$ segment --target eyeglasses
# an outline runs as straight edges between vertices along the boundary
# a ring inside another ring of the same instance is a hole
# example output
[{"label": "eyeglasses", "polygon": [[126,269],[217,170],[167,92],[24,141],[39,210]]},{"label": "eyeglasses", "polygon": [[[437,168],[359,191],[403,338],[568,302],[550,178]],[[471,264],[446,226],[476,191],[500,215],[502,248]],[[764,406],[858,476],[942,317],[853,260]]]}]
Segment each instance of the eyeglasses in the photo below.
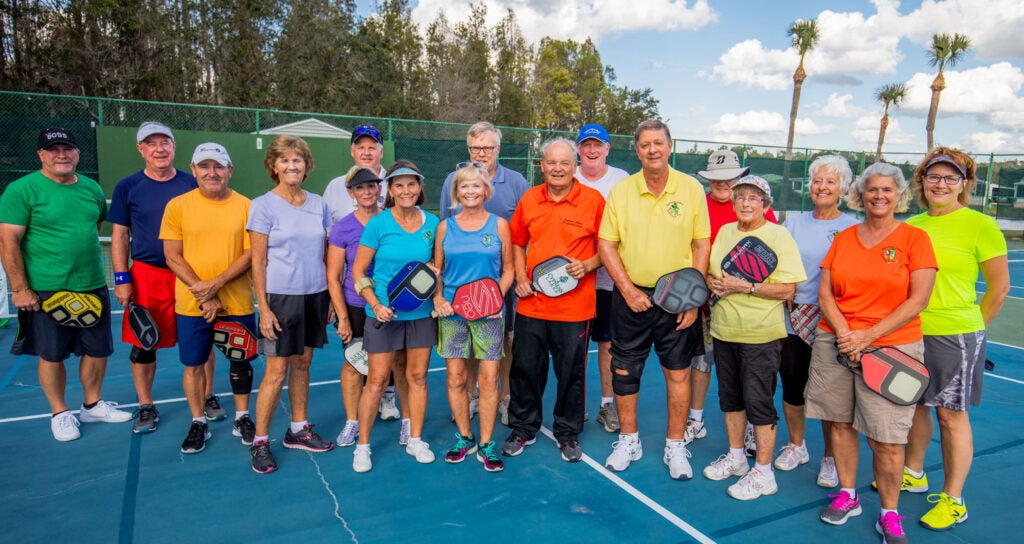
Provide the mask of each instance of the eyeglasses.
[{"label": "eyeglasses", "polygon": [[958,185],[963,179],[962,177],[957,175],[943,176],[932,174],[924,176],[925,182],[930,185],[938,185],[941,183],[950,187]]},{"label": "eyeglasses", "polygon": [[497,148],[497,146],[469,146],[468,149],[471,154],[479,154],[477,153],[489,154],[493,153]]},{"label": "eyeglasses", "polygon": [[763,203],[764,199],[762,197],[752,196],[748,197],[744,196],[739,196],[734,198],[734,201],[742,204],[747,203]]},{"label": "eyeglasses", "polygon": [[464,161],[466,162],[461,162],[456,165],[456,170],[460,170],[464,168],[470,168],[487,169],[486,164],[481,162],[473,161]]}]

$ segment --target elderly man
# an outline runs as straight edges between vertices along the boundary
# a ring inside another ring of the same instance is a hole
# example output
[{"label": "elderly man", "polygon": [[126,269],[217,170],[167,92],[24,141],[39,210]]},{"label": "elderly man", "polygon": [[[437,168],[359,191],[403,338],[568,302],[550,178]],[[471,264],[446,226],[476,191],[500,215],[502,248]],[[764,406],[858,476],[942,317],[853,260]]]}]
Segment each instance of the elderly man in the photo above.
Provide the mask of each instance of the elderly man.
[{"label": "elderly man", "polygon": [[[591,337],[598,345],[598,359],[601,393],[601,401],[597,418],[597,423],[601,424],[608,433],[618,432],[620,427],[618,413],[613,398],[610,348],[611,344],[610,311],[611,294],[614,284],[604,267],[598,269],[596,282],[597,290],[596,316],[591,324]],[[610,149],[610,138],[606,129],[600,124],[587,124],[581,128],[576,139],[579,156],[579,165],[576,170],[576,179],[585,185],[596,189],[606,200],[612,187],[619,181],[629,175],[626,171],[606,164]]]},{"label": "elderly man", "polygon": [[[207,387],[207,377],[202,369],[213,347],[214,322],[218,320],[240,323],[250,331],[256,331],[252,281],[248,271],[251,265],[251,251],[246,226],[250,200],[227,187],[234,169],[227,151],[220,144],[204,143],[197,147],[191,160],[191,170],[198,182],[198,188],[170,201],[163,216],[160,232],[168,265],[177,277],[175,285],[177,327],[181,340],[179,348],[180,360],[185,367],[182,382],[192,416],[190,428],[180,452],[190,454],[202,452],[210,435],[204,411],[204,393]],[[249,416],[248,406],[253,380],[251,359],[231,360],[230,377],[236,410],[233,434],[240,437],[243,444],[251,446],[255,432],[255,425]]]},{"label": "elderly man", "polygon": [[[501,450],[505,456],[518,456],[527,445],[534,443],[543,419],[542,399],[547,380],[550,354],[557,382],[553,429],[563,460],[576,463],[583,457],[578,438],[583,429],[585,405],[584,385],[589,323],[595,312],[595,271],[601,265],[597,250],[597,236],[605,201],[598,192],[582,185],[573,176],[576,164],[576,152],[572,141],[563,138],[546,141],[541,150],[541,169],[546,182],[527,191],[517,208],[510,226],[515,264],[516,292],[520,298],[517,310],[511,372],[511,400],[508,412],[511,431]],[[544,260],[561,255],[571,260],[565,271],[580,282],[574,289],[555,298],[533,290],[530,271]]]},{"label": "elderly man", "polygon": [[[487,172],[493,188],[493,196],[484,204],[484,208],[489,212],[510,221],[514,212],[524,193],[529,189],[529,185],[523,175],[498,163],[501,146],[501,131],[489,122],[478,122],[470,127],[467,133],[467,144],[470,161],[483,165]],[[500,362],[499,367],[500,386],[499,395],[501,399],[499,410],[503,424],[508,424],[509,376],[511,361],[511,332],[514,326],[514,313],[508,312],[512,319],[506,319],[505,355]],[[442,185],[439,214],[442,221],[458,212],[461,208],[451,200],[451,184],[456,171],[452,171]],[[479,361],[471,357],[467,362],[467,393],[470,398],[470,417],[476,412],[478,402],[476,391]],[[512,310],[515,306],[515,294],[511,289],[505,299],[506,307]]]},{"label": "elderly man", "polygon": [[704,351],[697,308],[678,314],[670,314],[652,305],[650,298],[657,279],[665,274],[688,266],[706,273],[710,248],[710,224],[702,187],[697,180],[670,167],[669,163],[673,145],[668,127],[661,121],[652,119],[639,123],[634,135],[634,146],[643,169],[618,183],[610,192],[601,226],[599,248],[602,262],[615,283],[611,304],[613,385],[620,418],[620,436],[605,464],[612,471],[622,471],[642,456],[642,446],[638,436],[637,403],[641,375],[652,344],[659,357],[666,382],[668,422],[663,460],[673,479],[687,480],[693,477],[683,437],[690,398],[689,368],[692,358]]},{"label": "elderly man", "polygon": [[75,172],[81,154],[74,135],[64,128],[45,128],[38,135],[37,148],[41,169],[12,182],[0,196],[0,258],[9,278],[13,305],[19,309],[19,333],[11,350],[14,355],[37,355],[40,385],[50,405],[52,434],[59,442],[80,439],[79,421],[69,410],[65,402],[66,376],[65,360],[73,353],[81,357],[78,371],[84,397],[79,416],[83,422],[126,422],[133,416],[100,397],[108,357],[113,351],[108,290],[102,264],[98,232],[108,210],[103,190],[95,181]]},{"label": "elderly man", "polygon": [[[709,156],[706,170],[700,171],[698,175],[709,182],[709,191],[706,196],[711,228],[711,244],[713,245],[720,229],[725,225],[737,221],[737,216],[732,200],[732,188],[736,181],[749,173],[749,167],[742,167],[738,155],[727,148],[713,151]],[[711,372],[715,363],[710,333],[710,313],[706,308],[701,317],[705,343],[705,353],[694,358],[691,368],[691,404],[687,420],[684,440],[688,444],[694,440],[703,438],[708,434],[704,424],[703,411],[711,379]],[[753,456],[757,452],[753,426],[748,424],[745,436],[745,450],[748,456]],[[777,224],[777,218],[769,205],[764,216],[767,221]]]},{"label": "elderly man", "polygon": [[[172,130],[161,123],[149,121],[141,124],[137,132],[137,149],[144,161],[144,168],[120,180],[114,188],[108,219],[112,225],[111,256],[114,273],[114,295],[123,307],[133,303],[149,310],[160,333],[159,342],[150,349],[145,349],[132,331],[127,318],[122,322],[121,341],[132,345],[129,360],[139,403],[133,429],[134,433],[147,433],[157,430],[158,410],[153,402],[152,391],[156,368],[156,353],[158,349],[174,347],[177,340],[174,306],[174,273],[168,268],[159,236],[160,222],[167,204],[173,198],[196,188],[195,177],[174,167],[176,146]],[[211,419],[221,419],[226,416],[213,392],[214,361],[211,355],[207,368],[206,416]],[[129,269],[129,254],[132,262]]]}]

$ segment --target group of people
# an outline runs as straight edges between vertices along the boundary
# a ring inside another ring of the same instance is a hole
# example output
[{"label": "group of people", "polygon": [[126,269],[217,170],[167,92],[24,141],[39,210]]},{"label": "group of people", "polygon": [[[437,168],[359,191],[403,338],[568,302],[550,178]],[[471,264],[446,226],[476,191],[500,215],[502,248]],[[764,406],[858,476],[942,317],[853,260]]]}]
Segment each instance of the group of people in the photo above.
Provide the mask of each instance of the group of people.
[{"label": "group of people", "polygon": [[[856,178],[841,155],[820,156],[809,166],[811,212],[790,212],[780,226],[772,208],[772,187],[725,149],[712,153],[701,175],[711,187],[671,167],[673,140],[664,122],[640,122],[632,141],[642,169],[631,175],[607,164],[611,138],[601,125],[584,125],[574,140],[553,137],[540,147],[543,182],[535,186],[498,162],[502,132],[488,122],[474,124],[467,133],[468,161],[459,163],[441,187],[440,218],[422,209],[428,179],[407,159],[382,168],[383,139],[375,126],[359,124],[352,133],[350,149],[355,166],[329,184],[323,196],[302,189],[314,160],[301,137],[277,136],[263,161],[274,188],[252,201],[229,188],[233,165],[225,147],[209,142],[195,148],[188,173],[174,169],[175,137],[163,123],[143,122],[136,137],[145,168],[117,183],[109,209],[97,183],[75,172],[79,146],[69,130],[45,128],[37,138],[41,170],[13,182],[0,197],[0,250],[22,326],[12,352],[38,355],[40,382],[52,409],[51,429],[57,441],[79,438],[79,422],[64,402],[65,358],[81,355],[82,421],[125,422],[134,416],[100,397],[107,357],[113,352],[109,297],[100,261],[98,230],[103,220],[111,221],[115,296],[122,305],[148,308],[160,333],[160,342],[145,348],[126,318],[121,340],[133,346],[129,357],[139,401],[133,432],[154,432],[159,417],[151,395],[157,350],[177,344],[192,422],[180,451],[198,454],[210,438],[209,421],[228,417],[213,390],[216,324],[228,322],[257,334],[266,365],[254,413],[249,412],[254,355],[228,357],[235,408],[233,434],[249,447],[253,471],[266,474],[279,468],[269,442],[271,421],[287,381],[290,414],[282,446],[316,452],[354,445],[353,471],[372,470],[371,435],[376,417],[402,419],[399,443],[421,464],[436,460],[423,436],[429,360],[434,349],[446,362],[448,399],[457,432],[444,461],[457,464],[472,455],[492,473],[533,444],[544,420],[543,398],[551,365],[557,382],[552,427],[563,461],[581,460],[589,340],[597,342],[601,394],[597,422],[617,437],[604,466],[621,472],[643,457],[637,413],[641,379],[652,345],[665,377],[667,422],[662,460],[674,480],[693,478],[688,445],[709,435],[703,411],[714,368],[729,450],[702,470],[711,481],[740,477],[726,492],[745,501],[778,492],[775,470],[789,471],[811,460],[805,440],[806,418],[820,419],[825,446],[816,482],[839,490],[821,513],[822,522],[839,525],[862,513],[856,486],[859,434],[865,434],[874,456],[873,470],[882,508],[875,527],[889,544],[907,542],[896,507],[901,490],[925,493],[924,455],[933,432],[932,407],[939,423],[946,483],[921,523],[930,529],[945,530],[968,519],[962,492],[974,450],[967,408],[980,402],[987,325],[996,317],[1009,288],[1006,243],[994,220],[967,207],[976,180],[974,160],[959,150],[941,147],[929,152],[909,182],[897,166],[876,162]],[[308,421],[309,370],[315,349],[323,347],[331,321],[345,346],[360,340],[369,360],[365,376],[347,363],[339,376],[346,420],[335,442],[322,438]],[[890,345],[925,363],[932,379],[919,404],[903,407],[870,390],[856,370],[862,354]],[[712,301],[674,315],[651,301],[658,278],[686,267],[704,273]],[[454,308],[456,288],[484,277],[495,281],[505,302],[501,312],[466,320]],[[409,263],[424,263],[437,278],[435,290],[418,305],[396,307],[388,287]],[[99,311],[92,327],[60,324],[49,314],[50,301],[64,290],[97,298]],[[741,245],[753,243],[776,258],[756,281],[725,266]],[[550,295],[533,281],[537,266],[558,257],[577,287]],[[781,376],[788,441],[774,461],[778,415],[773,398]],[[498,418],[512,430],[499,446],[494,437]],[[900,222],[914,195],[924,212]],[[988,288],[977,303],[974,284],[980,272]],[[842,202],[864,215],[861,222],[839,210]]]}]

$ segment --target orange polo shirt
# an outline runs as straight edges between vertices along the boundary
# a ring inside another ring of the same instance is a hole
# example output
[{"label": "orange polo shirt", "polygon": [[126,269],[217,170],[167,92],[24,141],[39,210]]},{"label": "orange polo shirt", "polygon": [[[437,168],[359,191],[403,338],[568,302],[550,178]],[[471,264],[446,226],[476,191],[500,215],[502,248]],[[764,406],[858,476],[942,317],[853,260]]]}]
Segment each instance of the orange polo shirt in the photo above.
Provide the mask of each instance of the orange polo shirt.
[{"label": "orange polo shirt", "polygon": [[[526,191],[519,203],[510,223],[512,244],[526,248],[526,270],[530,273],[536,265],[554,256],[563,256],[580,260],[589,259],[597,253],[598,233],[604,207],[604,199],[599,192],[583,185],[574,179],[570,192],[560,201],[549,199],[546,183]],[[538,293],[530,297],[519,299],[516,312],[533,318],[564,322],[579,322],[594,318],[596,303],[596,272],[590,272],[581,279],[577,288],[570,292],[554,298]]]}]

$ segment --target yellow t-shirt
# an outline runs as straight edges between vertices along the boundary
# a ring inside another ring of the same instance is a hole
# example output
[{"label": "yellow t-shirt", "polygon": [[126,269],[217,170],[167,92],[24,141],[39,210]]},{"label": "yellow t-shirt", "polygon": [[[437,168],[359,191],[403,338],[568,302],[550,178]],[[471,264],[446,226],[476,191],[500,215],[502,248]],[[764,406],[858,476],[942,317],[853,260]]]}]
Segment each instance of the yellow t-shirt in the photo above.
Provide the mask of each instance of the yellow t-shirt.
[{"label": "yellow t-shirt", "polygon": [[[215,201],[203,197],[197,188],[169,201],[162,220],[159,236],[161,240],[182,240],[184,260],[202,280],[210,279],[224,272],[250,245],[249,233],[245,230],[251,200],[234,191],[227,200]],[[227,315],[248,315],[254,312],[252,279],[248,271],[228,283],[217,294]],[[179,314],[189,316],[201,316],[198,302],[183,282],[178,278],[175,288],[176,302],[175,311]]]},{"label": "yellow t-shirt", "polygon": [[648,190],[642,171],[623,179],[612,188],[606,203],[598,238],[618,243],[618,252],[628,275],[634,284],[645,287],[653,287],[662,275],[686,267],[693,267],[691,244],[694,239],[710,238],[711,228],[704,191],[698,180],[671,168],[665,188],[657,198]]},{"label": "yellow t-shirt", "polygon": [[[760,344],[787,337],[783,301],[765,299],[758,296],[741,293],[734,293],[721,298],[711,311],[711,335],[715,338],[731,342],[747,344]],[[740,232],[737,223],[731,223],[722,227],[711,250],[709,274],[718,278],[722,277],[722,261],[743,237],[752,236],[758,238],[774,251],[778,259],[777,267],[768,277],[765,283],[800,283],[807,279],[796,242],[785,228],[773,223],[767,223],[752,231]]]}]

